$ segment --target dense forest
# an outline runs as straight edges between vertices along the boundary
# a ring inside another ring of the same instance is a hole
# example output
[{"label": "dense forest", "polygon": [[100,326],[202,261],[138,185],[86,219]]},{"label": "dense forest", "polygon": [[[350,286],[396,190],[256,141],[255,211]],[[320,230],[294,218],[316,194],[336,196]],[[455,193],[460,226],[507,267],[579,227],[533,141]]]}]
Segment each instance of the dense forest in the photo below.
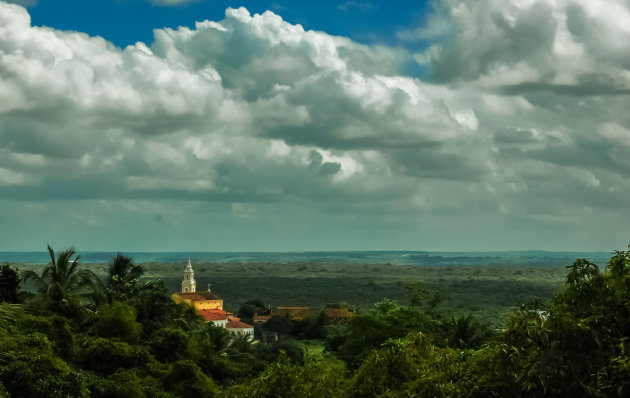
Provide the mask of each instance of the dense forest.
[{"label": "dense forest", "polygon": [[[583,258],[568,266],[564,288],[548,302],[533,301],[515,309],[508,321],[499,329],[490,328],[471,317],[459,315],[439,305],[440,297],[421,283],[408,283],[409,306],[385,299],[341,324],[329,324],[321,314],[300,320],[272,317],[263,327],[280,335],[279,341],[267,343],[231,336],[225,330],[204,322],[191,306],[174,303],[161,280],[141,281],[144,270],[122,254],[111,260],[106,278],[99,278],[80,264],[74,249],[56,253],[49,247],[51,260],[41,273],[17,270],[6,264],[0,268],[0,397],[392,397],[439,396],[458,397],[606,396],[630,396],[630,251],[615,251],[604,270]],[[238,314],[245,319],[265,310],[258,299],[243,304]]]}]

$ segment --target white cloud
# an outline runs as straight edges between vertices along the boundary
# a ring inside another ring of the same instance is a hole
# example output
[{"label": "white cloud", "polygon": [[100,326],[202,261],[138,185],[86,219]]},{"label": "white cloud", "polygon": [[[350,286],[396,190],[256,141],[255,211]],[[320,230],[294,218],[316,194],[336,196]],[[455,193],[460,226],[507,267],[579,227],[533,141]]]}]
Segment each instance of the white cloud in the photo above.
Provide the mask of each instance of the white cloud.
[{"label": "white cloud", "polygon": [[[121,50],[100,37],[33,26],[24,7],[0,2],[0,197],[5,200],[26,201],[55,200],[148,202],[173,201],[194,212],[195,203],[231,204],[222,210],[244,219],[273,205],[293,206],[291,215],[340,213],[344,218],[380,215],[406,224],[410,214],[419,217],[442,217],[446,220],[473,219],[470,212],[489,218],[512,217],[515,223],[535,217],[551,220],[554,213],[575,215],[586,209],[627,209],[627,203],[616,198],[630,195],[628,141],[630,121],[627,111],[628,59],[624,40],[605,40],[627,35],[626,14],[622,8],[613,13],[585,2],[552,0],[463,2],[444,0],[438,29],[421,34],[439,41],[422,56],[434,70],[433,84],[400,73],[414,55],[402,49],[357,44],[346,38],[305,30],[270,12],[252,15],[245,9],[227,9],[225,20],[198,22],[195,28],[157,29],[150,47],[140,42]],[[193,215],[173,214],[169,216],[194,221]],[[621,3],[605,0],[612,7]],[[451,33],[441,34],[444,25]]]},{"label": "white cloud", "polygon": [[630,61],[630,11],[625,0],[603,0],[596,2],[585,0],[548,0],[514,1],[485,0],[479,1],[443,0],[423,29],[436,30],[431,26],[448,27],[443,35],[445,39],[431,47],[421,59],[429,59],[435,78],[441,81],[478,81],[484,86],[543,86],[580,94],[614,92],[628,93],[630,89],[630,75],[628,68]]}]

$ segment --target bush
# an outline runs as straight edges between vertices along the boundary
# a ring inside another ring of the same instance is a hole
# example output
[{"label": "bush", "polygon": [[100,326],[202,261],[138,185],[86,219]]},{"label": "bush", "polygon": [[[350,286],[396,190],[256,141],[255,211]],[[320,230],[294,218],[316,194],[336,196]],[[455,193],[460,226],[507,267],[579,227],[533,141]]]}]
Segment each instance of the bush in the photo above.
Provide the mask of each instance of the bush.
[{"label": "bush", "polygon": [[183,360],[173,363],[169,374],[166,378],[172,391],[179,397],[186,398],[213,397],[217,395],[218,389],[212,378],[206,376],[194,362],[189,360]]},{"label": "bush", "polygon": [[158,382],[154,379],[150,377],[140,378],[135,370],[119,369],[116,373],[104,379],[93,377],[90,386],[91,398],[139,398],[159,396],[165,397],[165,393],[161,389]]},{"label": "bush", "polygon": [[190,340],[188,335],[183,330],[176,328],[162,328],[153,333],[150,337],[149,341],[149,345],[153,353],[157,359],[163,362],[172,362],[181,359],[188,358],[192,354],[190,348]]},{"label": "bush", "polygon": [[131,346],[126,343],[102,338],[94,338],[89,340],[79,356],[79,362],[84,369],[90,370],[104,374],[110,374],[121,368],[143,368],[155,361],[146,348],[135,346]]},{"label": "bush", "polygon": [[[0,381],[11,396],[27,398],[52,397],[88,397],[88,391],[86,387],[85,379],[81,374],[74,371],[64,362],[53,355],[43,344],[31,346],[29,355],[12,356],[7,366],[0,370]],[[30,340],[36,344],[35,339]]]},{"label": "bush", "polygon": [[107,305],[100,308],[98,319],[95,326],[97,334],[102,337],[116,337],[125,342],[133,344],[138,342],[142,334],[142,325],[136,321],[136,313],[133,308],[124,303],[119,302],[115,302],[110,305]]},{"label": "bush", "polygon": [[351,397],[368,397],[389,396],[432,396],[463,396],[470,392],[470,388],[465,383],[467,379],[464,372],[464,363],[456,352],[448,348],[434,347],[423,333],[414,333],[403,339],[387,341],[382,347],[369,355],[357,371],[352,381],[349,391]]},{"label": "bush", "polygon": [[54,352],[65,359],[69,359],[73,358],[75,347],[75,337],[66,318],[60,316],[44,317],[25,314],[18,319],[18,325],[22,328],[26,330],[38,332],[45,334],[49,340],[53,343]]},{"label": "bush", "polygon": [[268,321],[264,323],[262,327],[264,331],[276,332],[283,335],[290,335],[293,330],[293,324],[291,320],[285,317],[281,316],[272,316]]},{"label": "bush", "polygon": [[250,383],[237,386],[228,391],[228,395],[232,397],[263,398],[291,398],[295,397],[314,398],[336,397],[342,395],[344,381],[343,377],[345,370],[341,363],[322,365],[311,363],[301,366],[294,363],[286,355],[282,355],[279,360],[270,366],[261,376]]}]

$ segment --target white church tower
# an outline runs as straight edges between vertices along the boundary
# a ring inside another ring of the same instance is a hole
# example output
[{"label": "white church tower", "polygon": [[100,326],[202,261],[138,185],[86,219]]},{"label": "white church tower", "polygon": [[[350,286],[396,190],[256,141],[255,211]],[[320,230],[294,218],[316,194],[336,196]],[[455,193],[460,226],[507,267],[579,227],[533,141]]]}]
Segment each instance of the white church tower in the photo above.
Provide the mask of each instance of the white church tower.
[{"label": "white church tower", "polygon": [[185,269],[184,278],[182,282],[182,293],[192,293],[196,292],[196,282],[194,278],[194,272],[190,260],[188,260],[188,263]]}]

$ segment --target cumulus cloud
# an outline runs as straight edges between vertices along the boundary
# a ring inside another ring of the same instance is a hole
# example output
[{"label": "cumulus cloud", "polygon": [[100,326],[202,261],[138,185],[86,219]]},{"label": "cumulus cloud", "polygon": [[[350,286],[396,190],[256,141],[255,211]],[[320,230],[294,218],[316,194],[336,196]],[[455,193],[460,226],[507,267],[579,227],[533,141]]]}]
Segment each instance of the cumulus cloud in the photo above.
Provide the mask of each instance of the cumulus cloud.
[{"label": "cumulus cloud", "polygon": [[[223,21],[199,21],[194,28],[156,29],[152,44],[137,43],[121,50],[101,37],[31,26],[28,11],[17,5],[0,2],[0,197],[27,212],[38,200],[77,201],[84,210],[111,215],[115,203],[128,205],[125,212],[143,214],[154,226],[156,213],[163,215],[161,226],[196,219],[190,212],[221,209],[223,223],[257,223],[263,229],[273,216],[310,222],[319,214],[349,227],[387,225],[413,233],[413,227],[433,218],[474,223],[484,220],[512,220],[504,229],[534,218],[567,232],[586,218],[627,206],[621,198],[630,194],[628,129],[630,118],[627,113],[628,61],[625,41],[605,39],[627,35],[626,14],[621,2],[605,0],[618,10],[614,14],[585,2],[541,0],[503,2],[488,0],[473,2],[446,0],[436,9],[434,28],[419,27],[418,35],[438,40],[423,54],[413,54],[403,49],[361,45],[348,39],[303,29],[270,12],[252,15],[244,8],[227,10]],[[431,67],[431,83],[401,73],[405,65],[415,57]],[[180,205],[182,214],[164,208],[166,202]],[[445,229],[434,238],[446,239],[454,231]],[[94,225],[105,222],[94,214]]]},{"label": "cumulus cloud", "polygon": [[605,94],[630,94],[630,9],[626,0],[604,0],[596,2],[585,0],[550,0],[506,1],[492,0],[475,1],[443,0],[430,20],[428,26],[440,26],[445,39],[431,47],[420,60],[431,65],[433,78],[440,82],[463,81],[504,88],[507,93],[526,91],[551,90],[574,95]]}]

